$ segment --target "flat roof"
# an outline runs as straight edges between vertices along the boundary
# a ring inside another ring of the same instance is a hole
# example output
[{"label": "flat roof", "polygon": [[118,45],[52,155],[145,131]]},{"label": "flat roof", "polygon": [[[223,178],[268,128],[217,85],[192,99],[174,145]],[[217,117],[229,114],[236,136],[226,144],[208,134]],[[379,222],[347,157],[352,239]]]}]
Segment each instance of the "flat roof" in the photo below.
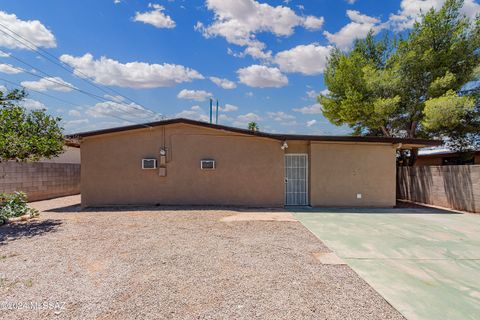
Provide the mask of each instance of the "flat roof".
[{"label": "flat roof", "polygon": [[[435,152],[419,153],[418,157],[421,158],[431,158],[443,156],[454,155],[458,155],[462,153],[462,152],[451,150],[439,150]],[[473,151],[467,152],[476,155],[480,155],[480,150]]]},{"label": "flat roof", "polygon": [[337,136],[315,135],[281,134],[266,133],[259,131],[255,131],[222,125],[214,124],[183,118],[170,119],[152,122],[111,128],[71,134],[66,136],[69,139],[75,139],[133,130],[142,129],[173,124],[186,124],[220,130],[237,133],[273,139],[281,141],[286,140],[324,141],[339,142],[358,142],[381,143],[403,144],[403,145],[423,147],[428,146],[438,146],[444,143],[439,140],[433,140],[410,138],[384,137],[376,136]]}]

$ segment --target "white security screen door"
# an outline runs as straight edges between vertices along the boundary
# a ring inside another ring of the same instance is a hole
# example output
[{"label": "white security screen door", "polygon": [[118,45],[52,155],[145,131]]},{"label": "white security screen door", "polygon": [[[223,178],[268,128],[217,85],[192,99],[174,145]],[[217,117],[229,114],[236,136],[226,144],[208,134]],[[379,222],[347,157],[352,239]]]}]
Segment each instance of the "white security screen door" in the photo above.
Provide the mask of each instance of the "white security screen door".
[{"label": "white security screen door", "polygon": [[308,168],[308,159],[306,154],[285,154],[285,205],[308,205],[308,182],[307,178]]}]

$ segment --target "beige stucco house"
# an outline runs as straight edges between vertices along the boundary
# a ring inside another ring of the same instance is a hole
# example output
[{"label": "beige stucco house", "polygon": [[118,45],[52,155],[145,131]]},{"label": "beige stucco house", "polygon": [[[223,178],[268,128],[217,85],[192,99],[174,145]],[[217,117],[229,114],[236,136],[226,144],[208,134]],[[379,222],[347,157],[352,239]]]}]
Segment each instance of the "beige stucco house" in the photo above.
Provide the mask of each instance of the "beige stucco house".
[{"label": "beige stucco house", "polygon": [[289,205],[377,207],[390,207],[395,205],[396,149],[404,147],[420,147],[438,145],[437,141],[374,137],[285,135],[264,133],[184,119],[173,119],[156,122],[82,133],[74,136],[80,140],[81,150],[81,190],[83,206],[127,205],[138,204],[183,205],[218,205],[280,207]]}]

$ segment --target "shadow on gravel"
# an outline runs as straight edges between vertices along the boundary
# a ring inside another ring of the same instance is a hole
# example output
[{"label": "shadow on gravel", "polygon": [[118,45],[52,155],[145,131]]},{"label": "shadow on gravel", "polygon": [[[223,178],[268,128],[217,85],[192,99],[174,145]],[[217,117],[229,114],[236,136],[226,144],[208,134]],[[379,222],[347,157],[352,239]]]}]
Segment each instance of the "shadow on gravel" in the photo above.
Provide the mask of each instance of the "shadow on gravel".
[{"label": "shadow on gravel", "polygon": [[145,206],[139,205],[126,205],[83,208],[78,204],[68,206],[49,209],[43,212],[67,213],[94,212],[115,212],[130,211],[128,212],[137,211],[182,211],[187,210],[210,211],[215,211],[224,210],[238,212],[285,212],[285,208],[267,208],[245,207],[217,206],[187,206],[149,205]]},{"label": "shadow on gravel", "polygon": [[4,245],[12,241],[17,240],[23,238],[30,238],[44,234],[50,232],[55,232],[58,227],[63,223],[59,220],[55,220],[49,219],[40,221],[32,220],[22,223],[13,223],[4,225],[0,227],[0,245]]},{"label": "shadow on gravel", "polygon": [[60,207],[44,210],[44,212],[54,212],[58,213],[71,212],[82,212],[87,211],[89,210],[82,209],[80,204],[77,204],[73,205],[61,207]]}]

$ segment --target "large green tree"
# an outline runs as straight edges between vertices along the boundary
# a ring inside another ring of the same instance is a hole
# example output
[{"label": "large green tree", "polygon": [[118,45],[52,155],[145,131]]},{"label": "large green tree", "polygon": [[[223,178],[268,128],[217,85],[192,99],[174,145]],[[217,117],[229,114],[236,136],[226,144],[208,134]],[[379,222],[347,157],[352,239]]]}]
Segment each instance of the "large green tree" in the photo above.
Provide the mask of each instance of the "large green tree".
[{"label": "large green tree", "polygon": [[16,89],[6,92],[0,92],[0,161],[10,160],[25,161],[30,160],[35,161],[43,157],[50,158],[58,155],[63,152],[64,140],[62,133],[62,129],[59,124],[61,119],[47,115],[44,110],[37,110],[29,111],[19,104],[27,95],[25,91]]},{"label": "large green tree", "polygon": [[[480,136],[480,114],[478,104],[478,91],[474,86],[478,85],[480,65],[480,20],[478,16],[473,22],[459,12],[463,4],[463,0],[447,0],[442,8],[437,11],[432,9],[422,16],[421,21],[415,23],[412,30],[403,38],[398,35],[376,40],[372,32],[364,40],[358,40],[350,53],[334,50],[329,58],[325,72],[325,83],[330,93],[319,96],[319,101],[323,106],[323,112],[327,119],[338,125],[348,125],[354,129],[354,134],[363,134],[408,137],[442,137],[451,145],[459,150],[471,147]],[[469,90],[465,90],[466,83],[474,87]]]}]

